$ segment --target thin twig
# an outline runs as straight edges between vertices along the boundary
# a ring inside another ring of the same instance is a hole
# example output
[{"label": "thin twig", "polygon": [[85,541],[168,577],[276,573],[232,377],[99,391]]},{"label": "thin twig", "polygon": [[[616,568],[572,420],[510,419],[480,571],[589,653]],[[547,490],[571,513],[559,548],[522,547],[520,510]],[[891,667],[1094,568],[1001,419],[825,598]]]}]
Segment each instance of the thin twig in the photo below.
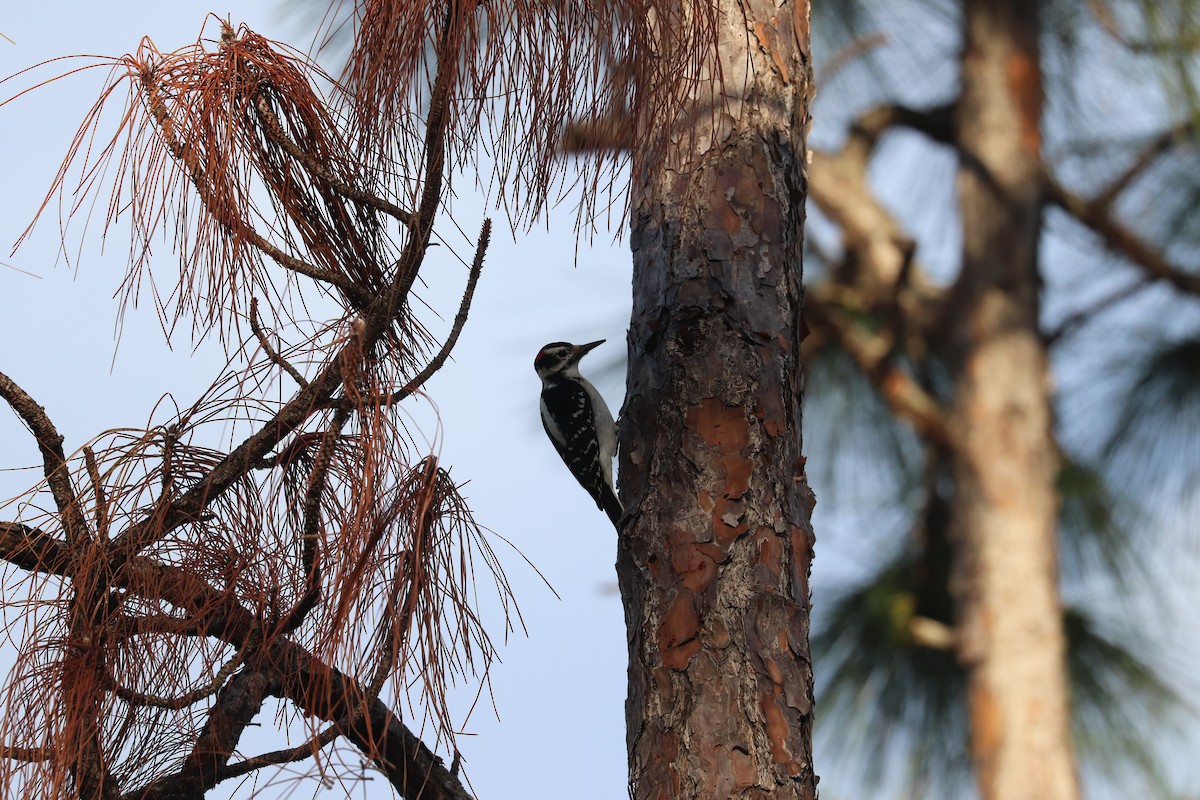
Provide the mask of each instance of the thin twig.
[{"label": "thin twig", "polygon": [[252,331],[258,339],[269,360],[274,363],[290,375],[302,389],[308,387],[308,382],[298,370],[285,359],[271,345],[264,330],[261,325],[258,315],[257,297],[252,297],[250,305],[250,323]]},{"label": "thin twig", "polygon": [[291,610],[280,624],[279,631],[290,632],[296,629],[320,599],[322,583],[322,572],[319,559],[318,544],[320,540],[321,520],[320,510],[322,497],[325,491],[334,449],[351,412],[345,408],[340,408],[335,411],[330,427],[325,433],[320,447],[315,457],[303,506],[303,525],[301,533],[302,556],[301,560],[306,580],[305,591],[297,605]]},{"label": "thin twig", "polygon": [[817,87],[822,89],[846,66],[872,50],[888,43],[889,38],[885,33],[877,32],[869,35],[859,37],[849,42],[835,53],[826,63],[814,82]]},{"label": "thin twig", "polygon": [[1057,325],[1055,329],[1045,334],[1044,339],[1047,345],[1053,345],[1091,319],[1097,314],[1122,301],[1140,292],[1152,284],[1152,280],[1147,275],[1142,275],[1133,283],[1120,288],[1100,298],[1091,304],[1067,316]]},{"label": "thin twig", "polygon": [[491,222],[490,218],[486,218],[483,223],[471,268],[461,302],[450,332],[441,349],[419,374],[404,387],[393,393],[389,399],[390,404],[398,403],[418,390],[443,366],[453,349],[466,322],[477,284],[480,276],[486,250],[490,240]]},{"label": "thin twig", "polygon": [[108,537],[109,525],[107,503],[103,482],[97,464],[93,450],[90,446],[85,445],[83,449],[85,464],[93,489],[96,500],[95,521],[97,531],[101,541],[106,541]]},{"label": "thin twig", "polygon": [[223,767],[219,770],[219,777],[221,781],[240,776],[264,767],[304,760],[323,748],[343,734],[339,725],[331,724],[299,746],[267,752]]},{"label": "thin twig", "polygon": [[[458,311],[452,325],[450,333],[437,354],[416,376],[403,387],[388,395],[369,398],[364,402],[382,407],[396,404],[418,391],[445,363],[455,346],[467,319],[477,284],[480,276],[486,249],[490,240],[491,221],[488,217],[484,222],[477,244],[474,258]],[[342,408],[350,408],[356,404],[346,397],[328,402],[325,407]]]},{"label": "thin twig", "polygon": [[139,692],[113,684],[112,690],[116,696],[135,706],[143,706],[177,710],[185,708],[205,698],[216,694],[241,663],[243,659],[238,655],[223,664],[214,676],[213,680],[203,686],[176,697],[164,697],[148,693]]}]

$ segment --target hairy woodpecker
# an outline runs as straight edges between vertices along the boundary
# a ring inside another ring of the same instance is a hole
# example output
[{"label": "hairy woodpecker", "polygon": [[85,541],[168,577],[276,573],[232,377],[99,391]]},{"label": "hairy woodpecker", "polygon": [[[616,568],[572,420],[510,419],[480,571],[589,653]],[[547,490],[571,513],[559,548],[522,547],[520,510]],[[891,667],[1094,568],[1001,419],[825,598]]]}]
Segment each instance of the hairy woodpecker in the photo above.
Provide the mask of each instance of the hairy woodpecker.
[{"label": "hairy woodpecker", "polygon": [[602,397],[590,382],[580,375],[578,363],[584,355],[605,341],[601,340],[581,345],[559,342],[550,343],[541,348],[534,361],[534,367],[542,382],[540,409],[543,425],[556,450],[577,480],[616,526],[623,510],[621,504],[613,489],[612,462],[616,449],[616,429],[612,415]]}]

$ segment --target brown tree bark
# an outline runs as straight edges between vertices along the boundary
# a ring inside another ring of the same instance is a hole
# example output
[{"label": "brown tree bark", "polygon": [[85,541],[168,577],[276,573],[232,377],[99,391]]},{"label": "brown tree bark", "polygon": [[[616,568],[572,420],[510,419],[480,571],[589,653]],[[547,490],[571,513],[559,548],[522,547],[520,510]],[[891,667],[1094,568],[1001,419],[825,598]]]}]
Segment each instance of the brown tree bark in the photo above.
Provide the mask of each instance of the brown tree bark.
[{"label": "brown tree bark", "polygon": [[700,90],[688,123],[668,122],[662,131],[673,143],[651,159],[635,157],[632,227],[634,309],[630,332],[627,398],[621,417],[621,492],[629,515],[619,536],[618,569],[628,628],[630,658],[627,714],[631,793],[637,800],[707,798],[814,798],[817,786],[811,758],[812,672],[809,656],[809,572],[814,539],[809,520],[814,501],[802,470],[800,413],[801,247],[806,186],[805,143],[811,87],[807,1],[722,0],[718,8],[720,84],[707,99]]},{"label": "brown tree bark", "polygon": [[968,670],[972,752],[982,797],[988,800],[1065,800],[1079,795],[1071,736],[1064,638],[1056,556],[1058,450],[1052,431],[1052,391],[1047,356],[1038,329],[1038,246],[1042,200],[1039,126],[1042,104],[1038,51],[1038,0],[969,0],[964,4],[965,44],[957,125],[961,158],[959,188],[964,237],[962,270],[948,308],[949,360],[955,379],[951,424],[955,439],[953,521],[959,560],[955,588],[960,603],[960,657]]}]

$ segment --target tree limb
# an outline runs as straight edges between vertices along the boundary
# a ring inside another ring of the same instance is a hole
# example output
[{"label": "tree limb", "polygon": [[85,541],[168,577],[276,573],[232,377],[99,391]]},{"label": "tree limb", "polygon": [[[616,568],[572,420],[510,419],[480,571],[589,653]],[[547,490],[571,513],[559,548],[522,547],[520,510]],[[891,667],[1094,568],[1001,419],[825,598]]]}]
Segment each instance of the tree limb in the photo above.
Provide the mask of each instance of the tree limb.
[{"label": "tree limb", "polygon": [[[474,258],[460,305],[448,336],[436,356],[410,381],[406,385],[387,396],[370,398],[365,402],[382,406],[395,405],[418,391],[445,363],[456,344],[467,319],[483,263],[484,257],[490,238],[491,222],[490,218],[484,220]],[[344,408],[351,407],[354,403],[346,397],[329,403],[329,407]]]},{"label": "tree limb", "polygon": [[272,662],[279,666],[282,696],[314,716],[330,721],[348,718],[352,720],[342,733],[376,764],[400,794],[410,800],[473,800],[458,778],[449,771],[441,759],[404,725],[398,717],[379,699],[370,700],[360,714],[355,709],[363,696],[362,689],[352,678],[321,662],[296,643],[282,640],[272,646]]},{"label": "tree limb", "polygon": [[33,434],[43,458],[43,470],[56,505],[61,516],[68,541],[71,545],[84,541],[88,535],[86,522],[80,514],[76,494],[72,484],[62,444],[64,440],[45,412],[44,407],[35,402],[31,396],[4,373],[0,372],[0,395],[28,427]]},{"label": "tree limb", "polygon": [[50,747],[20,747],[5,745],[0,745],[0,758],[31,762],[55,760],[59,755]]},{"label": "tree limb", "polygon": [[222,767],[220,771],[220,780],[225,780],[243,775],[265,767],[300,761],[310,757],[342,735],[341,729],[335,724],[331,724],[300,745],[290,748],[285,748],[260,754]]},{"label": "tree limb", "polygon": [[[471,800],[471,796],[437,756],[378,698],[372,699],[364,710],[356,706],[358,699],[371,696],[354,679],[325,664],[290,640],[276,640],[270,647],[269,662],[279,670],[279,694],[311,714],[331,722],[349,720],[345,730],[339,731],[375,762],[404,797],[423,800]],[[255,627],[253,616],[236,601],[184,571],[144,557],[134,557],[115,573],[111,583],[151,599],[165,601],[192,614],[205,610],[202,631],[235,646],[244,646]],[[68,560],[61,544],[42,532],[19,523],[0,523],[0,557],[23,566],[35,567],[44,572],[62,573]],[[125,796],[147,800],[173,798],[184,778],[182,771]],[[234,714],[234,700],[223,701],[221,697],[237,694],[228,684],[218,694],[218,704],[230,718],[244,719],[243,728],[255,714]],[[216,769],[217,783],[237,770],[249,771],[236,765]],[[277,755],[267,754],[257,766],[281,763]],[[189,759],[194,768],[199,755]],[[35,551],[39,554],[31,560],[27,554]]]},{"label": "tree limb", "polygon": [[449,334],[438,353],[417,376],[404,387],[391,395],[388,402],[394,405],[415,392],[442,367],[456,344],[466,321],[481,271],[486,250],[490,240],[491,221],[488,217],[483,223],[470,272],[460,305]]},{"label": "tree limb", "polygon": [[249,320],[252,331],[258,339],[269,360],[274,363],[290,375],[301,388],[307,387],[308,382],[298,370],[284,358],[270,343],[261,325],[258,315],[257,297],[251,297]]},{"label": "tree limb", "polygon": [[[282,683],[279,692],[307,712],[331,722],[350,720],[342,733],[375,762],[404,797],[425,800],[470,800],[471,796],[438,758],[376,697],[363,710],[356,706],[358,699],[371,696],[356,680],[321,662],[294,642],[278,639],[270,645],[268,662],[278,668]],[[253,615],[235,600],[187,572],[146,557],[132,557],[114,572],[111,584],[153,600],[165,601],[192,615],[201,626],[196,632],[216,637],[234,646],[243,646],[256,628]],[[36,547],[40,553],[32,563],[44,572],[67,561],[62,545],[42,532],[19,523],[0,523],[0,548],[12,537],[19,537],[21,544],[6,548],[3,557],[15,563],[31,563],[26,554]],[[126,796],[167,799],[166,789],[144,788]],[[182,780],[177,775],[163,781]],[[218,781],[226,776],[218,770]]]},{"label": "tree limb", "polygon": [[869,308],[902,308],[912,330],[926,329],[938,318],[945,291],[932,283],[911,262],[915,244],[889,210],[881,204],[867,181],[870,160],[882,135],[894,126],[905,126],[922,132],[935,141],[952,144],[954,133],[954,105],[946,105],[923,111],[889,103],[869,109],[853,121],[846,141],[839,151],[813,150],[810,177],[810,196],[824,214],[840,228],[848,257],[843,262],[845,269],[833,277],[836,282],[854,286]]},{"label": "tree limb", "polygon": [[922,110],[899,104],[881,104],[868,109],[850,123],[848,139],[842,151],[861,161],[865,162],[873,152],[883,134],[894,127],[906,127],[924,134],[933,141],[949,145],[955,145],[956,125],[955,117],[957,110],[954,102]]},{"label": "tree limb", "polygon": [[201,750],[199,744],[183,770],[126,795],[124,800],[177,800],[184,788],[200,791],[195,798],[222,781],[267,766],[304,759],[339,736],[345,736],[382,771],[394,788],[408,800],[474,800],[453,772],[378,698],[368,698],[359,682],[314,657],[304,648],[288,639],[274,641],[265,662],[273,666],[273,675],[261,679],[261,691],[290,700],[307,713],[333,724],[300,747],[275,751],[232,764],[227,762],[241,731],[257,713],[260,694],[255,702],[246,702],[245,673],[238,673],[217,699],[220,710],[209,723],[201,740],[215,743],[219,730],[226,731],[222,746]]},{"label": "tree limb", "polygon": [[[353,341],[344,346],[309,384],[301,389],[273,418],[220,461],[206,476],[180,497],[171,501],[165,510],[128,527],[114,542],[114,547],[131,553],[178,527],[197,514],[249,470],[258,466],[269,451],[296,429],[342,385],[342,360],[348,352],[366,352],[383,336],[406,300],[428,246],[435,216],[440,205],[445,155],[445,131],[447,107],[458,68],[448,21],[439,43],[438,69],[434,82],[426,128],[424,184],[421,202],[416,217],[409,225],[412,232],[398,262],[396,278],[388,292],[365,303],[363,317],[366,322],[360,341]],[[152,112],[171,142],[172,151],[178,159],[187,155],[186,149],[170,133],[172,124],[161,99],[151,86]]]},{"label": "tree limb", "polygon": [[1096,201],[1088,201],[1069,191],[1047,173],[1043,178],[1044,189],[1047,200],[1057,205],[1074,218],[1099,235],[1107,247],[1123,255],[1140,268],[1153,280],[1165,281],[1184,293],[1200,296],[1200,274],[1188,272],[1170,263],[1161,252],[1153,248],[1112,217],[1107,202],[1103,202],[1105,195]]},{"label": "tree limb", "polygon": [[1152,139],[1120,176],[1115,179],[1105,190],[1092,201],[1097,207],[1108,210],[1122,192],[1162,155],[1178,143],[1187,140],[1195,129],[1194,123],[1190,121],[1184,124],[1164,131]]},{"label": "tree limb", "polygon": [[280,624],[280,632],[290,632],[296,629],[320,599],[322,577],[318,549],[321,528],[320,515],[321,500],[325,491],[334,448],[349,417],[350,409],[340,407],[335,413],[330,428],[326,431],[313,463],[303,505],[303,525],[301,533],[302,565],[306,578],[305,591],[301,599]]},{"label": "tree limb", "polygon": [[15,522],[0,522],[0,559],[29,571],[62,576],[67,575],[70,564],[70,555],[64,542],[37,528]]},{"label": "tree limb", "polygon": [[233,676],[220,690],[194,746],[181,767],[176,773],[156,779],[145,786],[125,795],[123,800],[202,800],[204,794],[222,780],[223,771],[236,748],[243,732],[260,710],[265,696],[271,693],[275,680],[262,671],[247,668]]},{"label": "tree limb", "polygon": [[411,234],[397,263],[397,272],[389,294],[389,302],[367,321],[370,326],[377,326],[381,331],[399,311],[407,298],[428,247],[435,217],[442,200],[442,188],[444,178],[446,119],[454,85],[458,74],[458,57],[452,46],[457,43],[452,36],[455,10],[460,15],[470,15],[476,4],[469,2],[462,6],[447,6],[443,26],[437,48],[437,69],[431,89],[424,144],[424,173],[421,199],[415,217],[410,218],[409,227]]}]

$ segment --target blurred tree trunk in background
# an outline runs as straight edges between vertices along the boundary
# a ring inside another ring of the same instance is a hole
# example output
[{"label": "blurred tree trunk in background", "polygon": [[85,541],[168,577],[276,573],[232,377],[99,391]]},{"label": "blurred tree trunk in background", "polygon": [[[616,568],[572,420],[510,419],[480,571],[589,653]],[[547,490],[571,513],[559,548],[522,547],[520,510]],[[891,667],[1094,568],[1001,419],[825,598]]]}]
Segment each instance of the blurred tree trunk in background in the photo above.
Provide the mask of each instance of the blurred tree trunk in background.
[{"label": "blurred tree trunk in background", "polygon": [[[621,494],[630,515],[620,535],[618,565],[630,646],[627,716],[632,796],[639,800],[743,797],[814,798],[817,786],[811,757],[812,669],[808,646],[812,495],[804,477],[800,427],[801,251],[807,178],[805,141],[811,88],[807,1],[723,0],[716,12],[719,79],[694,90],[682,119],[647,119],[670,142],[655,159],[634,158],[631,223],[634,305],[629,341],[629,374],[621,430]],[[682,19],[663,22],[664,40],[692,23]],[[706,11],[686,8],[680,17]]]},{"label": "blurred tree trunk in background", "polygon": [[950,421],[955,492],[951,506],[951,532],[958,558],[952,585],[959,602],[959,657],[968,673],[971,746],[979,789],[986,800],[1068,800],[1079,796],[1070,727],[1063,618],[1059,595],[1056,551],[1058,450],[1052,430],[1051,386],[1046,349],[1039,331],[1038,245],[1041,234],[1041,89],[1037,0],[968,0],[964,6],[965,44],[956,121],[960,153],[959,192],[963,237],[962,267],[946,308],[946,358],[955,384]]},{"label": "blurred tree trunk in background", "polygon": [[1081,783],[1136,797],[1186,791],[1163,729],[1189,719],[1169,665],[1194,637],[1192,616],[1184,582],[1165,578],[1163,550],[1194,534],[1197,462],[1195,417],[1200,407],[1200,300],[1197,147],[1200,6],[1192,0],[1067,3],[985,0],[848,0],[815,5],[819,84],[812,168],[805,279],[806,456],[821,504],[822,562],[836,568],[819,575],[813,648],[818,684],[817,757],[843,797],[970,797],[973,782],[984,799],[1077,798]]}]

